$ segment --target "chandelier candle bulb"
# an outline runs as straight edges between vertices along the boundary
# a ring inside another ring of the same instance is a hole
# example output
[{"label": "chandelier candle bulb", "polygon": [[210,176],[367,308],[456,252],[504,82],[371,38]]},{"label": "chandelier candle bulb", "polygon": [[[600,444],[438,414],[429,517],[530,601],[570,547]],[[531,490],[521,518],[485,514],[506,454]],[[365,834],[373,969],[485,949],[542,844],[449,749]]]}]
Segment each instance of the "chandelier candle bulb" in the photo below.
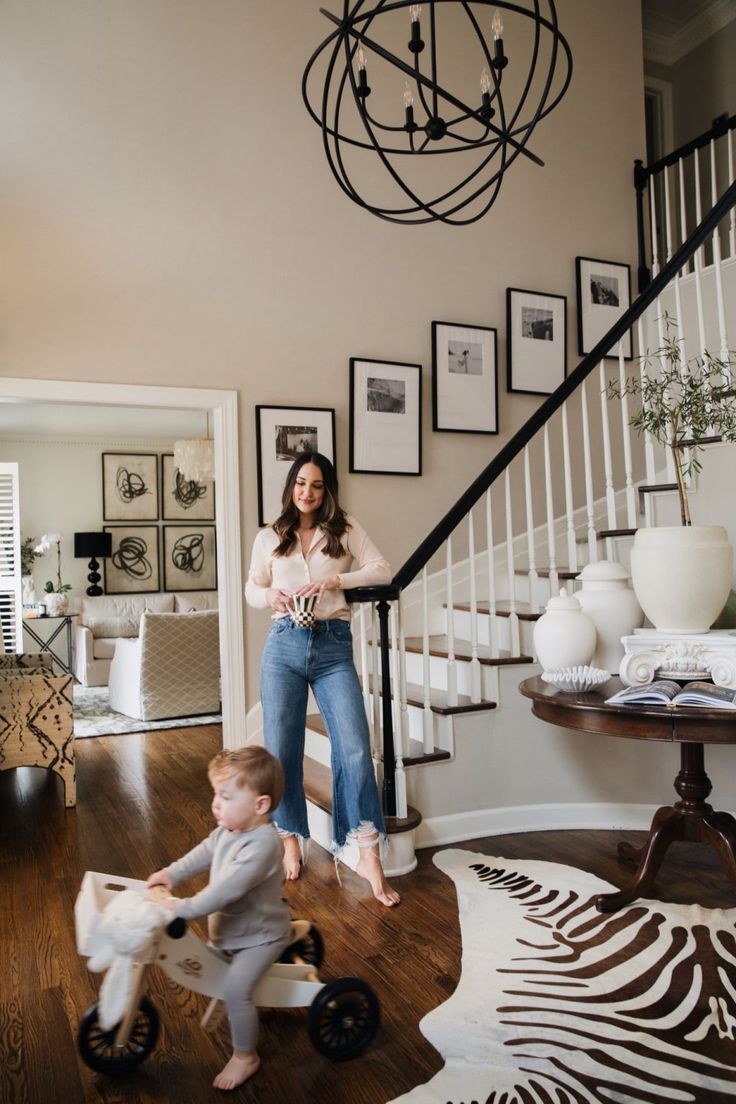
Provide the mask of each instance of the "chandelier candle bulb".
[{"label": "chandelier candle bulb", "polygon": [[425,45],[421,37],[421,30],[419,21],[421,13],[421,5],[413,5],[410,7],[411,27],[411,38],[408,47],[411,52],[417,54],[423,51]]}]

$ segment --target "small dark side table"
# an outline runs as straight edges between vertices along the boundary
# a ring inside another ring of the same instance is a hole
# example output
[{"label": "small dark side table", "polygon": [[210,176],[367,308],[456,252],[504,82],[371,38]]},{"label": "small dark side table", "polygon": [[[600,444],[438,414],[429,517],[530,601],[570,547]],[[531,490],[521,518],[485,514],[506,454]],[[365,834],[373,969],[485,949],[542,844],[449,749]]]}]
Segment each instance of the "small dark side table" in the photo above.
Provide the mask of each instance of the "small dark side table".
[{"label": "small dark side table", "polygon": [[736,710],[676,706],[608,705],[604,701],[622,687],[620,680],[614,677],[597,690],[576,694],[560,692],[537,676],[520,683],[520,692],[532,700],[532,714],[549,723],[570,729],[623,738],[676,743],[680,745],[681,767],[674,781],[674,787],[680,799],[672,806],[660,808],[654,816],[646,843],[640,848],[621,842],[618,848],[619,859],[637,864],[629,884],[618,892],[598,895],[596,908],[602,912],[614,912],[640,896],[651,896],[655,877],[670,843],[682,840],[707,843],[715,848],[731,881],[736,889],[736,819],[729,813],[716,811],[706,801],[713,787],[704,767],[704,744],[736,744]]}]

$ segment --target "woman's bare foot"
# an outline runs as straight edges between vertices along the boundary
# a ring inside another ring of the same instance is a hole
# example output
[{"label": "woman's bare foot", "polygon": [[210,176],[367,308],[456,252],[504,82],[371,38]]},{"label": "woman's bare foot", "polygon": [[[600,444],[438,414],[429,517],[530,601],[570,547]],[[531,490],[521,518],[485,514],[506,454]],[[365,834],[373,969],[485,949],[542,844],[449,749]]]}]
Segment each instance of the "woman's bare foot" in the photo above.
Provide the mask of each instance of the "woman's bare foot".
[{"label": "woman's bare foot", "polygon": [[296,880],[301,876],[303,865],[300,846],[298,837],[294,835],[283,837],[284,854],[283,863],[284,876],[287,881]]},{"label": "woman's bare foot", "polygon": [[368,881],[377,900],[388,907],[400,904],[400,894],[392,888],[386,880],[381,866],[378,847],[378,842],[370,847],[360,846],[360,856],[355,872]]},{"label": "woman's bare foot", "polygon": [[257,1053],[253,1052],[234,1052],[227,1064],[214,1079],[213,1086],[218,1089],[231,1090],[239,1086],[256,1073],[260,1066],[260,1059]]}]

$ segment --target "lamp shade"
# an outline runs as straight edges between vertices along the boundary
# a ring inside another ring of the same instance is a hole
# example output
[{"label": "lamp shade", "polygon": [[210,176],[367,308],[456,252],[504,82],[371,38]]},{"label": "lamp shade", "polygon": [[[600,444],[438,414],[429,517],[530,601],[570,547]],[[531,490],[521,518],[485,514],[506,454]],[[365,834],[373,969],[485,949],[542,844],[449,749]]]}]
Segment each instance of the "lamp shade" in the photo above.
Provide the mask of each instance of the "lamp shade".
[{"label": "lamp shade", "polygon": [[103,532],[75,532],[74,537],[74,557],[89,559],[98,557],[103,558],[111,556],[112,548],[112,534]]}]

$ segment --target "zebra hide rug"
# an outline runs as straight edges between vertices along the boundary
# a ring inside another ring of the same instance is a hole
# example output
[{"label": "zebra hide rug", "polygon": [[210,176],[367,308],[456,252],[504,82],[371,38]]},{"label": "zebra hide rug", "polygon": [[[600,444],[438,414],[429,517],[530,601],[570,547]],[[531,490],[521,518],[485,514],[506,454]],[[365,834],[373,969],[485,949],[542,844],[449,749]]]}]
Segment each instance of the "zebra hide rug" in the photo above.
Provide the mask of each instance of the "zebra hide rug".
[{"label": "zebra hide rug", "polygon": [[551,862],[509,860],[453,849],[436,853],[434,863],[455,881],[463,947],[461,980],[452,997],[421,1020],[421,1031],[445,1059],[445,1066],[433,1079],[397,1099],[393,1104],[694,1104],[716,1104],[736,1100],[736,909],[724,911],[641,900],[614,914],[599,914],[593,903],[596,894],[614,888],[589,873]]}]

